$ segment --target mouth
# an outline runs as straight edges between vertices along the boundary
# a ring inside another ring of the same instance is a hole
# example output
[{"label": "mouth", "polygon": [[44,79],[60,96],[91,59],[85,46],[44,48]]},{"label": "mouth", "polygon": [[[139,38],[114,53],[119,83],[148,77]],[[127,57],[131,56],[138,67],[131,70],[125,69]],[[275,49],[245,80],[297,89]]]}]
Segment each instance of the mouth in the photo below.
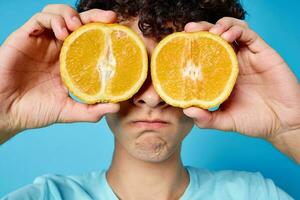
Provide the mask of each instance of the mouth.
[{"label": "mouth", "polygon": [[143,120],[138,120],[132,121],[132,125],[136,127],[150,129],[157,129],[165,127],[169,125],[171,123],[160,119],[154,119],[148,120],[150,119],[145,119]]}]

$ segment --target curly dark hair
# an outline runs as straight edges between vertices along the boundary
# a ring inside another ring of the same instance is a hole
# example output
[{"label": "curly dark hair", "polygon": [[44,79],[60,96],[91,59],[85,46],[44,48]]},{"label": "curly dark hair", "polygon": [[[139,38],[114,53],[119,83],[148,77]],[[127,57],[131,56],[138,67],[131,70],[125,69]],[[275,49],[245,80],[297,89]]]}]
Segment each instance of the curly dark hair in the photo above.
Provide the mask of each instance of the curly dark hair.
[{"label": "curly dark hair", "polygon": [[138,25],[144,36],[149,37],[153,37],[159,40],[163,37],[175,31],[182,31],[186,23],[190,22],[205,21],[212,23],[216,23],[221,18],[226,16],[240,19],[244,19],[246,13],[238,0],[79,0],[77,3],[77,10],[80,12],[95,8],[106,10],[112,10],[117,13],[119,22],[124,20],[128,20],[134,17],[138,17],[139,19]]}]

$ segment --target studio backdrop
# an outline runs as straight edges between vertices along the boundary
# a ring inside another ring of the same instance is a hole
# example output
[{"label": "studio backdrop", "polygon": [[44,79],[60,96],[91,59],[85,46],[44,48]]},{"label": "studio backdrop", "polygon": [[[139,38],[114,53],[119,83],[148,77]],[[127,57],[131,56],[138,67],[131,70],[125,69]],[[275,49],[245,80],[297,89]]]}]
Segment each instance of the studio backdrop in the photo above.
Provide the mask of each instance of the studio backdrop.
[{"label": "studio backdrop", "polygon": [[[0,146],[0,197],[25,185],[33,182],[35,177],[45,174],[78,174],[94,170],[105,169],[109,166],[113,150],[113,137],[104,119],[97,123],[87,123],[59,124],[44,128],[25,131]],[[300,166],[279,152],[269,143],[263,140],[242,136],[236,133],[232,133],[202,129],[195,127],[183,142],[183,164],[213,170],[222,170],[227,169],[249,171],[262,173],[264,177],[272,179],[276,184],[296,199],[300,199]],[[258,0],[245,0],[241,2],[248,13],[246,19],[250,26],[264,38],[271,46],[277,50],[286,61],[299,79],[300,75],[300,44],[299,40],[300,32],[299,13],[300,1],[296,0],[283,1],[279,0],[266,1]],[[0,45],[6,37],[20,26],[33,15],[41,10],[45,5],[53,3],[62,3],[74,6],[76,1],[70,0],[14,0],[8,1],[0,0]]]}]

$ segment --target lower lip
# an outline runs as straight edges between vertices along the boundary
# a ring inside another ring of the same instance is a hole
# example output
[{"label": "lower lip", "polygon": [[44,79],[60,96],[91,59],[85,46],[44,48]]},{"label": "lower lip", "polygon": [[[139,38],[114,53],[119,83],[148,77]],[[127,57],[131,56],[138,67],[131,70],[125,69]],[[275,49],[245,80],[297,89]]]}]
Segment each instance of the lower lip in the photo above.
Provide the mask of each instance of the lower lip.
[{"label": "lower lip", "polygon": [[168,125],[168,123],[164,122],[150,122],[136,121],[138,122],[133,122],[133,125],[137,127],[144,128],[153,129],[162,128]]}]

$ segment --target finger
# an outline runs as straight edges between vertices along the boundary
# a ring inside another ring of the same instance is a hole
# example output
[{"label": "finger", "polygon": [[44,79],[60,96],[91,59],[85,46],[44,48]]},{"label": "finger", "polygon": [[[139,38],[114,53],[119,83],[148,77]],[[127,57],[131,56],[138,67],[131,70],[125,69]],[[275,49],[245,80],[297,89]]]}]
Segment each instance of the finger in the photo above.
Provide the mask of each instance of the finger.
[{"label": "finger", "polygon": [[207,31],[214,25],[210,23],[205,21],[200,21],[202,22],[190,22],[185,25],[184,30],[187,32],[204,31]]},{"label": "finger", "polygon": [[44,13],[50,13],[62,16],[66,23],[67,27],[70,31],[74,31],[82,25],[79,15],[73,8],[67,5],[61,4],[49,4],[51,5],[47,5],[42,11]]},{"label": "finger", "polygon": [[231,43],[232,42],[236,40],[241,35],[242,31],[242,27],[236,26],[236,25],[232,27],[221,35],[222,38]]},{"label": "finger", "polygon": [[268,44],[253,31],[252,30],[238,25],[235,25],[221,35],[222,39],[223,38],[230,43],[237,41],[237,42],[247,46],[253,53],[257,53],[267,48],[268,48]]},{"label": "finger", "polygon": [[199,108],[194,107],[190,107],[183,110],[184,114],[189,117],[194,119],[195,124],[199,127],[202,128],[216,129],[226,131],[235,131],[235,127],[234,122],[230,115],[225,113],[225,112],[218,110],[219,111],[210,112],[210,111]]},{"label": "finger", "polygon": [[100,120],[103,116],[104,114],[117,112],[119,109],[119,104],[105,103],[101,104],[103,103],[93,105],[81,104],[83,103],[75,102],[73,99],[69,98],[63,110],[60,115],[59,120],[59,122],[96,122]]},{"label": "finger", "polygon": [[55,35],[56,38],[60,40],[64,40],[68,35],[68,33],[64,19],[61,16],[53,14],[45,13],[38,13],[32,17],[29,21],[24,24],[21,28],[22,29],[26,31],[31,35],[37,36],[39,35],[46,29],[52,30]]},{"label": "finger", "polygon": [[245,21],[230,17],[224,17],[222,18],[216,22],[216,23],[209,31],[212,33],[219,35],[223,34],[225,31],[229,30],[232,26],[237,25],[242,26],[240,27],[248,28],[248,24]]},{"label": "finger", "polygon": [[83,24],[85,24],[93,22],[113,23],[117,21],[117,15],[115,12],[111,11],[106,11],[98,9],[90,9],[92,10],[85,11],[81,13],[80,12],[80,17]]}]

